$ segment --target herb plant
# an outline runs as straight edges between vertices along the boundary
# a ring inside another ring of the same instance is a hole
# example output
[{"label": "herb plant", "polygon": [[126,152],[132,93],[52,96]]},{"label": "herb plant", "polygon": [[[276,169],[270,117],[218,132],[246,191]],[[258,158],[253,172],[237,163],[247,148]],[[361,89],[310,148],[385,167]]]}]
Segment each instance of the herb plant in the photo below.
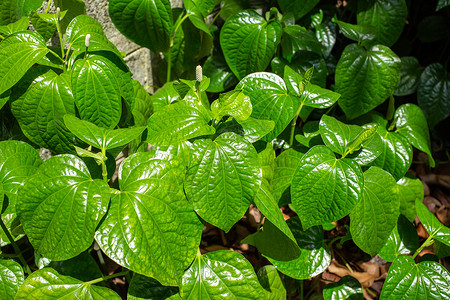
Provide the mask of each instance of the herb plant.
[{"label": "herb plant", "polygon": [[[320,275],[330,265],[333,242],[350,240],[371,257],[378,255],[392,263],[379,298],[384,299],[450,299],[450,275],[443,265],[431,260],[415,261],[423,249],[435,242],[450,248],[450,231],[424,206],[422,182],[407,173],[413,161],[413,148],[428,154],[428,166],[434,167],[429,131],[450,115],[447,60],[431,61],[423,68],[416,57],[396,54],[405,52],[401,45],[412,33],[404,24],[421,21],[417,34],[421,43],[449,40],[448,33],[436,32],[430,37],[421,36],[422,27],[439,25],[437,20],[425,22],[418,8],[404,0],[349,1],[345,7],[333,1],[279,1],[183,0],[184,8],[171,8],[170,0],[109,0],[109,13],[117,29],[132,41],[161,55],[156,81],[161,85],[152,96],[132,76],[119,51],[106,37],[99,22],[83,14],[82,1],[55,1],[56,13],[36,13],[43,1],[4,0],[0,6],[0,185],[2,261],[0,299],[120,299],[118,291],[110,288],[109,278],[125,277],[127,299],[286,299],[286,282],[294,279],[303,298],[303,280]],[[240,241],[257,248],[265,265],[255,267],[241,254],[232,250],[199,251],[206,222],[227,233],[244,217],[252,204],[265,216],[257,231]],[[362,297],[362,286],[352,277],[344,277],[337,283],[324,286],[324,299]],[[323,238],[339,221],[347,226],[347,233],[333,241]],[[413,222],[417,215],[429,236],[420,246]],[[109,274],[101,268],[106,257],[123,267],[121,272]],[[438,1],[433,17],[448,16],[448,1]],[[55,155],[43,162],[36,148],[47,148]],[[60,44],[56,47],[46,45],[54,34]],[[280,207],[292,214],[286,222]],[[98,253],[100,264],[89,253]]]}]

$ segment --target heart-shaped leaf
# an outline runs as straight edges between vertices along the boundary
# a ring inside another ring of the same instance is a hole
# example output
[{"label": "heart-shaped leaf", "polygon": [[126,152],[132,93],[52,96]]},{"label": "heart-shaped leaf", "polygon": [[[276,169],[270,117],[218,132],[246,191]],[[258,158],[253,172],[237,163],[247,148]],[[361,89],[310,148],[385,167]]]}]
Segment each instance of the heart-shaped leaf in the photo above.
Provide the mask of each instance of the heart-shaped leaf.
[{"label": "heart-shaped leaf", "polygon": [[214,127],[208,125],[211,118],[208,112],[203,106],[196,104],[190,104],[185,101],[180,101],[180,102],[163,107],[162,109],[154,113],[148,120],[148,136],[147,140],[150,144],[157,145],[165,145],[176,144],[198,136],[209,135],[216,133]]},{"label": "heart-shaped leaf", "polygon": [[260,283],[269,293],[266,299],[270,300],[285,299],[286,297],[286,290],[280,275],[275,267],[271,265],[267,265],[259,269],[257,276]]},{"label": "heart-shaped leaf", "polygon": [[120,296],[112,290],[104,287],[93,285],[88,282],[83,282],[77,279],[67,276],[61,275],[55,270],[51,268],[43,268],[31,274],[20,287],[16,295],[15,299],[65,299],[92,299],[105,300],[109,299],[114,300],[121,300]]},{"label": "heart-shaped leaf", "polygon": [[414,260],[410,257],[401,255],[397,258],[389,268],[389,272],[380,295],[380,299],[425,299],[446,299],[450,297],[450,275],[446,269],[441,265],[435,262],[429,261],[425,261],[415,264]]},{"label": "heart-shaped leaf", "polygon": [[220,94],[219,99],[215,100],[211,105],[211,110],[217,120],[220,121],[225,115],[230,116],[234,118],[238,121],[244,121],[249,118],[252,112],[252,105],[249,97],[245,95],[242,91],[235,90],[226,93]]},{"label": "heart-shaped leaf", "polygon": [[106,212],[110,196],[109,188],[105,182],[97,179],[92,179],[86,166],[82,160],[72,155],[59,155],[46,160],[39,168],[35,175],[26,181],[23,187],[19,189],[19,194],[17,206],[17,212],[26,233],[35,251],[50,259],[61,260],[72,258],[88,248],[92,244],[95,229]]},{"label": "heart-shaped leaf", "polygon": [[450,115],[449,93],[450,87],[450,75],[440,63],[435,63],[426,67],[421,76],[419,85],[417,89],[417,98],[418,104],[422,109],[428,121],[430,129],[433,129],[435,125]]},{"label": "heart-shaped leaf", "polygon": [[31,67],[46,55],[49,51],[43,38],[38,33],[30,31],[21,31],[13,34],[9,36],[0,43],[0,78],[3,78],[0,82],[0,94],[2,94],[17,83]]},{"label": "heart-shaped leaf", "polygon": [[347,299],[352,300],[363,299],[363,290],[359,281],[354,277],[348,275],[343,277],[337,282],[325,285],[323,292],[324,300]]},{"label": "heart-shaped leaf", "polygon": [[172,286],[164,286],[160,284],[157,280],[136,273],[133,276],[128,289],[127,294],[127,299],[130,300],[160,299],[170,300],[177,299],[181,299],[178,293],[179,288]]},{"label": "heart-shaped leaf", "polygon": [[396,131],[406,138],[413,146],[422,151],[428,154],[430,164],[431,168],[435,166],[435,163],[431,153],[431,144],[430,140],[429,131],[426,119],[421,109],[417,106],[413,104],[408,103],[398,107],[395,113],[394,118],[396,122]]},{"label": "heart-shaped leaf", "polygon": [[[33,26],[38,33],[47,41],[52,37],[56,30],[58,20],[55,14],[38,13],[34,11],[30,14],[30,20]],[[62,11],[60,14],[60,19],[62,20],[64,18],[67,11]]]},{"label": "heart-shaped leaf", "polygon": [[217,298],[238,299],[265,299],[267,293],[259,283],[256,275],[251,264],[240,254],[233,251],[221,250],[207,253],[203,255],[197,255],[197,257],[191,266],[186,272],[183,277],[183,298],[192,299],[213,299]]},{"label": "heart-shaped leaf", "polygon": [[157,53],[169,49],[170,43],[170,38],[173,29],[172,18],[172,12],[170,0],[111,0],[109,3],[109,14],[114,24],[119,31],[132,41]]},{"label": "heart-shaped leaf", "polygon": [[320,0],[298,0],[294,1],[290,0],[277,0],[278,3],[283,13],[287,13],[290,12],[294,14],[296,20],[300,19],[301,17],[305,15],[315,7],[319,1]]},{"label": "heart-shaped leaf", "polygon": [[323,241],[323,231],[322,226],[315,226],[303,231],[302,226],[298,217],[288,219],[287,222],[293,234],[301,251],[300,257],[289,261],[280,261],[268,258],[271,263],[281,272],[286,275],[299,280],[313,277],[318,274],[322,273],[330,264],[331,257]]},{"label": "heart-shaped leaf", "polygon": [[428,209],[423,203],[423,199],[416,199],[416,204],[415,202],[418,217],[428,233],[435,239],[449,246],[450,246],[450,228],[441,223]]},{"label": "heart-shaped leaf", "polygon": [[352,119],[362,115],[371,110],[383,102],[393,93],[399,80],[400,72],[400,59],[388,47],[381,45],[376,45],[365,51],[362,45],[354,44],[350,44],[345,48],[337,65],[336,70],[336,90],[341,96],[338,103],[345,113],[348,118]]},{"label": "heart-shaped leaf", "polygon": [[[116,262],[138,273],[154,278],[164,285],[180,286],[183,271],[192,263],[200,241],[202,226],[191,205],[184,196],[179,186],[174,168],[167,157],[153,157],[153,153],[149,152],[135,154],[129,157],[123,162],[118,174],[120,191],[113,194],[108,214],[100,226],[95,236],[97,242],[105,253]],[[132,237],[128,233],[133,233]]]},{"label": "heart-shaped leaf", "polygon": [[250,97],[253,110],[251,116],[254,118],[266,120],[272,120],[275,122],[275,126],[274,130],[264,137],[264,141],[270,141],[276,137],[285,129],[292,119],[300,103],[298,98],[289,94],[282,78],[272,73],[261,72],[251,74],[242,79],[235,89],[242,89],[243,93]]},{"label": "heart-shaped leaf", "polygon": [[231,132],[227,132],[220,135],[214,140],[199,140],[194,142],[194,158],[188,171],[185,183],[186,194],[189,200],[193,202],[196,212],[206,221],[228,232],[231,228],[244,214],[256,194],[259,184],[259,160],[255,149],[250,143],[240,136]]},{"label": "heart-shaped leaf", "polygon": [[405,0],[373,0],[369,1],[359,1],[357,8],[357,21],[358,25],[364,24],[373,25],[376,29],[376,41],[387,46],[391,46],[396,42],[403,30],[407,18],[408,10]]},{"label": "heart-shaped leaf", "polygon": [[416,92],[423,69],[419,64],[417,58],[410,56],[401,57],[401,62],[400,81],[399,81],[395,91],[394,90],[394,95],[399,96],[404,96],[412,94]]},{"label": "heart-shaped leaf", "polygon": [[395,227],[392,231],[386,243],[383,247],[379,252],[379,255],[384,259],[388,261],[393,261],[400,255],[408,255],[412,253],[417,250],[419,241],[416,229],[412,223],[401,214],[398,219],[397,223]]},{"label": "heart-shaped leaf", "polygon": [[220,34],[220,41],[224,55],[229,67],[238,78],[241,79],[248,74],[256,72],[264,71],[270,62],[278,44],[281,38],[281,25],[276,21],[267,21],[252,9],[239,12],[228,19],[222,28]]},{"label": "heart-shaped leaf", "polygon": [[405,216],[408,220],[412,222],[415,218],[417,214],[416,212],[415,203],[417,199],[422,200],[424,195],[424,190],[422,182],[421,183],[420,179],[411,176],[408,172],[406,176],[397,181],[397,185],[398,191],[397,193],[400,200],[400,213]]},{"label": "heart-shaped leaf", "polygon": [[335,221],[347,215],[361,199],[364,182],[362,171],[355,161],[348,159],[336,159],[335,155],[327,146],[313,146],[302,158],[292,180],[291,193],[292,203],[301,220],[304,229],[329,222]]},{"label": "heart-shaped leaf", "polygon": [[12,300],[14,299],[19,287],[24,280],[24,275],[22,267],[16,262],[12,260],[0,260],[0,279],[1,277],[0,286],[0,295],[1,299],[8,300]]}]

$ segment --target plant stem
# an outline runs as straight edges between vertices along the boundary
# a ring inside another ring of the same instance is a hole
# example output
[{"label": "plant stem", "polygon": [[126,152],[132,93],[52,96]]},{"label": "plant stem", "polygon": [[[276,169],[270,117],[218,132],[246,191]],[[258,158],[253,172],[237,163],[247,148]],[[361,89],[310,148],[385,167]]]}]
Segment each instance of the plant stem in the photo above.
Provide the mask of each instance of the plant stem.
[{"label": "plant stem", "polygon": [[54,56],[60,60],[62,60],[60,61],[64,64],[65,63],[63,59],[56,53],[52,50],[50,49],[49,48],[49,53],[53,54]]},{"label": "plant stem", "polygon": [[298,117],[301,111],[304,104],[303,102],[302,102],[299,107],[294,117],[294,118],[291,123],[291,129],[289,143],[290,147],[294,146],[293,145],[294,138],[295,132],[295,128],[297,120]]},{"label": "plant stem", "polygon": [[13,247],[16,254],[23,266],[24,267],[25,267],[27,273],[30,274],[32,273],[31,270],[22,254],[20,249],[16,243],[15,243],[14,239],[10,233],[8,229],[4,223],[0,215],[0,225],[2,229],[6,235],[9,241]]},{"label": "plant stem", "polygon": [[300,299],[303,300],[303,284],[304,284],[303,280],[300,280]]},{"label": "plant stem", "polygon": [[434,242],[433,239],[434,235],[432,234],[430,234],[428,238],[425,241],[416,251],[412,257],[414,260],[417,256],[423,249],[424,248],[430,245]]},{"label": "plant stem", "polygon": [[387,111],[386,118],[389,122],[390,121],[392,120],[394,116],[395,106],[395,100],[392,94],[389,98],[388,110]]},{"label": "plant stem", "polygon": [[45,14],[48,14],[49,9],[52,1],[50,0],[48,0],[47,6],[45,12]]},{"label": "plant stem", "polygon": [[[171,46],[168,51],[168,55],[167,68],[167,75],[166,82],[170,82],[171,76],[171,63],[172,53],[171,49],[172,51],[172,46]],[[171,43],[172,45],[172,40]]]},{"label": "plant stem", "polygon": [[113,274],[99,278],[86,282],[88,284],[94,284],[99,282],[106,281],[112,278],[123,276],[127,275],[129,272],[129,270],[128,270]]},{"label": "plant stem", "polygon": [[63,66],[64,70],[66,69],[64,57],[65,57],[64,45],[61,32],[60,25],[60,21],[58,16],[57,19],[56,26],[60,43],[61,51],[61,57],[63,62]]},{"label": "plant stem", "polygon": [[107,169],[105,161],[106,159],[106,151],[103,147],[102,151],[103,159],[101,160],[102,168],[102,174],[103,180],[107,183],[108,183],[107,174]]},{"label": "plant stem", "polygon": [[170,39],[170,46],[168,52],[167,71],[167,77],[166,81],[169,82],[171,78],[171,67],[172,61],[171,63],[172,53],[172,49],[175,37],[178,30],[181,25],[189,15],[187,14],[177,21],[176,26],[172,35]]}]

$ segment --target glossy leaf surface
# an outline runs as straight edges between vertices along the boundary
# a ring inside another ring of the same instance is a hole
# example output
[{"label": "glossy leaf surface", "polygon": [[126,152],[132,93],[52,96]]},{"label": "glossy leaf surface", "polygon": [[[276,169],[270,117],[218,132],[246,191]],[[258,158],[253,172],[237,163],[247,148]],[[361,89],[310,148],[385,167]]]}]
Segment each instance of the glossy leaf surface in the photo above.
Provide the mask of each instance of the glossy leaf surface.
[{"label": "glossy leaf surface", "polygon": [[355,278],[348,275],[343,277],[337,282],[325,285],[323,292],[324,300],[336,300],[343,299],[356,300],[363,299],[363,290],[359,281]]},{"label": "glossy leaf surface", "polygon": [[178,286],[181,282],[181,277],[184,271],[190,264],[194,258],[200,239],[202,226],[191,205],[182,194],[172,165],[169,159],[153,157],[153,153],[147,152],[133,155],[125,160],[119,170],[119,179],[120,191],[113,194],[108,214],[96,233],[95,239],[105,253],[116,262],[138,273],[154,278],[164,285]]},{"label": "glossy leaf surface", "polygon": [[[56,25],[57,21],[56,14],[52,14],[38,13],[33,11],[30,15],[30,20],[34,27],[37,32],[47,41],[52,37],[56,30]],[[67,11],[64,11],[60,13],[60,19],[63,19]]]},{"label": "glossy leaf surface", "polygon": [[153,102],[149,93],[145,89],[137,80],[133,80],[134,94],[134,106],[132,110],[132,113],[134,117],[135,123],[138,126],[146,126],[149,118],[153,113],[154,108],[153,107]]},{"label": "glossy leaf surface", "polygon": [[412,176],[408,176],[408,172],[407,175],[399,180],[397,182],[398,195],[400,200],[400,213],[404,215],[408,220],[412,222],[415,218],[417,214],[416,212],[415,203],[417,199],[422,200],[424,195],[424,188],[422,183],[419,179]]},{"label": "glossy leaf surface", "polygon": [[399,256],[389,268],[389,272],[380,295],[380,299],[436,299],[446,299],[450,297],[450,288],[449,290],[450,275],[446,269],[441,265],[435,262],[425,261],[416,264],[412,258],[407,256]]},{"label": "glossy leaf surface", "polygon": [[255,72],[264,71],[268,65],[281,39],[281,25],[276,21],[267,21],[253,10],[247,10],[239,12],[228,19],[221,30],[220,35],[220,41],[224,55],[229,67],[238,78],[241,79],[248,74]]},{"label": "glossy leaf surface", "polygon": [[302,226],[298,217],[288,219],[287,222],[301,250],[300,258],[289,261],[280,261],[268,258],[271,263],[281,272],[286,275],[299,280],[313,277],[318,274],[322,273],[330,264],[331,257],[323,241],[323,230],[321,226],[315,226],[303,231]]},{"label": "glossy leaf surface", "polygon": [[260,283],[269,293],[266,299],[270,300],[285,299],[286,297],[286,290],[280,275],[275,267],[271,265],[267,265],[259,269],[257,276]]},{"label": "glossy leaf surface", "polygon": [[283,34],[281,42],[283,57],[289,61],[291,61],[294,53],[300,50],[311,51],[321,55],[324,47],[317,39],[314,33],[310,32],[303,27],[296,25],[287,25],[283,30]]},{"label": "glossy leaf surface", "polygon": [[341,96],[338,103],[345,113],[348,118],[353,119],[371,110],[383,102],[393,93],[399,80],[400,72],[400,59],[387,46],[377,45],[372,47],[366,51],[362,46],[355,44],[350,44],[344,50],[336,68],[336,90]]},{"label": "glossy leaf surface", "polygon": [[282,197],[290,197],[290,189],[292,181],[294,174],[300,163],[301,159],[304,154],[293,149],[288,149],[276,157],[275,161],[274,174],[273,179],[271,184],[272,188],[272,192],[276,201],[280,204],[280,200],[282,200]]},{"label": "glossy leaf surface", "polygon": [[401,62],[400,81],[399,81],[395,91],[394,90],[394,95],[398,96],[402,96],[409,95],[416,92],[423,69],[419,64],[417,58],[410,56],[401,57]]},{"label": "glossy leaf surface", "polygon": [[0,286],[0,298],[6,300],[12,300],[14,299],[18,289],[24,280],[24,274],[21,265],[16,262],[12,260],[0,260],[0,279],[1,277]]},{"label": "glossy leaf surface", "polygon": [[259,282],[251,264],[240,254],[233,251],[222,250],[205,254],[197,257],[191,266],[186,272],[183,277],[183,298],[191,299],[264,299],[267,293],[262,287]]},{"label": "glossy leaf surface", "polygon": [[1,26],[0,27],[0,35],[6,38],[7,36],[16,32],[27,30],[29,22],[29,21],[28,17],[23,17],[16,21],[16,22]]},{"label": "glossy leaf surface", "polygon": [[194,154],[193,161],[188,171],[185,183],[185,188],[188,199],[193,202],[196,212],[206,221],[228,232],[231,228],[244,214],[256,194],[259,184],[259,160],[255,149],[250,143],[240,136],[230,131],[222,134],[214,140],[199,140],[193,143]]},{"label": "glossy leaf surface", "polygon": [[112,290],[107,288],[89,284],[68,276],[61,275],[55,270],[51,268],[45,268],[34,272],[28,277],[20,287],[15,299],[63,299],[110,300],[119,300],[122,298]]},{"label": "glossy leaf surface", "polygon": [[338,25],[343,35],[352,40],[358,42],[370,41],[374,39],[376,34],[376,28],[373,26],[365,24],[356,25],[337,20],[333,20]]},{"label": "glossy leaf surface", "polygon": [[349,159],[336,159],[335,155],[330,149],[325,146],[315,146],[308,151],[302,158],[292,180],[291,193],[292,202],[301,220],[304,229],[330,222],[335,221],[350,213],[361,198],[364,181],[362,172],[357,163]]},{"label": "glossy leaf surface", "polygon": [[439,221],[434,214],[429,211],[427,207],[423,204],[422,199],[416,199],[416,208],[419,219],[425,228],[428,233],[435,239],[440,241],[450,247],[450,228],[446,226]]},{"label": "glossy leaf surface", "polygon": [[72,258],[88,248],[92,244],[95,229],[106,212],[110,196],[109,188],[105,182],[97,179],[92,179],[86,166],[82,160],[72,155],[59,155],[46,160],[39,168],[35,175],[29,179],[19,191],[19,196],[17,206],[17,211],[26,233],[31,243],[37,252],[48,258],[55,260],[62,260]]},{"label": "glossy leaf surface", "polygon": [[220,94],[219,99],[215,100],[211,105],[211,110],[217,120],[221,120],[223,116],[227,115],[232,117],[239,121],[244,121],[249,118],[252,112],[252,105],[249,97],[239,90],[235,90],[224,94]]},{"label": "glossy leaf surface", "polygon": [[211,81],[209,86],[206,92],[222,92],[234,86],[238,81],[236,77],[232,72],[228,66],[225,60],[222,56],[209,56],[205,62],[203,68],[203,72]]}]

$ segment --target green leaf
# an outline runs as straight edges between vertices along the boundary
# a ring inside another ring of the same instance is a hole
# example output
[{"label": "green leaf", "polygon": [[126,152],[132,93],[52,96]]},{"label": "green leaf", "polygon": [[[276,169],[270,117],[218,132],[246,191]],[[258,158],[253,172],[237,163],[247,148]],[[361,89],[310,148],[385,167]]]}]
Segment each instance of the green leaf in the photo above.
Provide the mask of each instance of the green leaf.
[{"label": "green leaf", "polygon": [[119,264],[137,273],[154,278],[164,285],[180,286],[183,272],[191,264],[199,245],[203,225],[197,217],[191,205],[186,199],[180,188],[177,178],[177,174],[169,159],[154,157],[152,152],[145,152],[132,155],[123,162],[118,174],[120,191],[113,194],[107,216],[98,229],[95,236],[97,242],[105,254]]},{"label": "green leaf", "polygon": [[392,46],[397,41],[401,34],[407,18],[408,10],[405,0],[372,0],[368,1],[359,1],[357,8],[357,21],[358,25],[364,24],[373,25],[376,29],[376,41],[387,46]]},{"label": "green leaf", "polygon": [[366,24],[356,25],[337,20],[333,20],[339,27],[343,35],[348,38],[359,43],[361,43],[365,41],[371,41],[375,38],[376,32],[376,27]]},{"label": "green leaf", "polygon": [[109,188],[104,181],[92,179],[86,166],[82,160],[72,155],[59,155],[46,160],[39,168],[35,175],[28,179],[19,191],[17,207],[17,212],[27,235],[36,252],[52,260],[64,260],[74,257],[89,247],[93,243],[95,229],[106,212],[110,196]]},{"label": "green leaf", "polygon": [[271,184],[273,196],[280,206],[281,200],[286,197],[290,197],[290,189],[293,177],[297,168],[299,167],[301,159],[304,154],[293,149],[289,149],[282,152],[275,160],[274,174],[273,179]]},{"label": "green leaf", "polygon": [[[36,11],[32,11],[30,15],[30,20],[33,26],[38,33],[47,41],[52,37],[55,32],[57,28],[57,24],[58,20],[55,14],[37,13]],[[64,18],[67,11],[62,11],[60,14],[60,21]]]},{"label": "green leaf", "polygon": [[78,119],[78,118],[72,115],[64,115],[64,121],[69,130],[80,139],[88,144],[100,149],[105,149],[105,150],[124,146],[142,134],[146,127],[137,127],[117,129],[115,130],[101,128],[90,122]]},{"label": "green leaf", "polygon": [[46,55],[49,51],[42,37],[38,33],[30,31],[18,32],[9,36],[0,43],[0,78],[3,78],[0,82],[0,94],[2,94],[17,83],[31,67]]},{"label": "green leaf", "polygon": [[28,277],[20,287],[18,291],[15,299],[76,299],[121,300],[120,296],[110,289],[93,285],[87,282],[83,282],[77,279],[67,276],[61,275],[55,270],[51,268],[45,268],[34,272]]},{"label": "green leaf", "polygon": [[234,118],[238,121],[244,121],[249,118],[252,112],[252,105],[249,97],[245,95],[242,91],[238,90],[234,90],[229,92],[220,94],[218,99],[214,101],[211,105],[211,110],[217,120],[219,121],[225,116],[230,116]]},{"label": "green leaf", "polygon": [[299,215],[304,229],[310,228],[311,226],[318,225],[338,220],[352,211],[355,206],[361,199],[364,182],[362,171],[355,161],[348,159],[337,159],[332,151],[327,146],[313,146],[302,158],[292,180],[291,193],[292,202],[296,211]]},{"label": "green leaf", "polygon": [[286,290],[280,275],[275,267],[271,265],[267,265],[259,269],[257,276],[260,283],[263,287],[265,289],[269,292],[266,299],[271,300],[286,299]]},{"label": "green leaf", "polygon": [[242,90],[244,94],[250,97],[253,111],[252,112],[251,117],[258,119],[268,120],[272,120],[275,122],[275,126],[274,130],[264,137],[264,141],[270,141],[279,135],[287,126],[291,121],[300,103],[298,98],[289,94],[282,78],[275,74],[264,72],[250,74],[242,79],[236,88]]},{"label": "green leaf", "polygon": [[181,94],[177,91],[176,87],[183,85],[178,82],[171,81],[171,82],[166,83],[154,93],[151,97],[154,109],[154,113],[162,109],[162,107],[175,102],[181,99],[185,96]]},{"label": "green leaf", "polygon": [[96,279],[102,277],[102,274],[97,263],[89,251],[85,251],[74,257],[68,260],[58,261],[51,261],[47,266],[52,268],[56,270],[59,274],[64,275],[70,276],[76,279],[83,281],[88,281]]},{"label": "green leaf", "polygon": [[165,286],[161,285],[158,281],[153,278],[146,277],[137,273],[133,275],[127,293],[127,300],[137,300],[152,299],[156,300],[169,299],[181,299],[178,293],[178,288],[171,286]]},{"label": "green leaf", "polygon": [[415,218],[417,214],[416,212],[415,203],[417,199],[422,200],[424,195],[424,190],[422,182],[408,173],[406,176],[397,181],[397,186],[398,190],[397,194],[400,200],[400,213],[405,216],[408,220],[412,222]]},{"label": "green leaf", "polygon": [[27,30],[29,23],[29,18],[24,16],[18,20],[13,23],[7,24],[3,26],[0,26],[0,35],[4,37],[5,38],[10,35],[17,32]]},{"label": "green leaf", "polygon": [[71,72],[71,77],[73,93],[75,100],[81,119],[92,122],[98,126],[106,128],[114,128],[118,123],[122,113],[122,105],[120,89],[120,80],[112,62],[101,56],[95,55],[87,58],[81,59],[76,61]]},{"label": "green leaf", "polygon": [[315,35],[315,34],[302,27],[298,25],[288,25],[283,28],[283,34],[281,42],[282,50],[283,57],[290,62],[295,52],[300,50],[311,51],[316,53],[320,55],[325,48],[318,40]]},{"label": "green leaf", "polygon": [[220,251],[210,252],[203,255],[197,255],[197,257],[191,266],[186,272],[183,277],[183,298],[192,299],[265,299],[267,292],[261,287],[251,264],[240,254],[233,251],[222,250]]},{"label": "green leaf", "polygon": [[209,29],[209,26],[205,23],[204,18],[207,15],[203,15],[202,11],[196,4],[193,0],[183,0],[183,3],[190,21],[191,21],[194,26],[211,36],[212,36]]},{"label": "green leaf", "polygon": [[244,10],[228,18],[220,32],[220,41],[224,55],[229,67],[238,78],[241,79],[248,74],[255,72],[264,71],[269,64],[281,39],[281,25],[276,21],[267,21],[253,10]]},{"label": "green leaf", "polygon": [[148,136],[147,140],[150,144],[157,145],[167,145],[179,143],[195,137],[206,135],[210,135],[215,133],[215,128],[207,124],[211,119],[208,112],[203,106],[195,104],[190,104],[185,101],[180,101],[180,102],[166,106],[154,113],[148,120]]},{"label": "green leaf", "polygon": [[355,278],[349,275],[343,277],[337,282],[325,285],[323,291],[323,295],[325,300],[345,299],[354,300],[363,299],[363,290],[359,281]]},{"label": "green leaf", "polygon": [[428,121],[430,129],[432,129],[441,121],[450,115],[449,93],[450,87],[450,76],[449,74],[440,63],[435,63],[426,67],[421,76],[419,85],[417,89],[417,98],[418,104],[422,109]]},{"label": "green leaf", "polygon": [[61,31],[64,33],[65,32],[68,25],[75,17],[86,14],[86,6],[83,0],[55,0],[54,3],[55,3],[55,7],[59,7],[61,11],[67,11],[65,18],[62,20],[60,20]]},{"label": "green leaf", "polygon": [[294,217],[287,220],[287,222],[301,250],[300,258],[289,261],[280,261],[269,258],[268,259],[280,272],[290,277],[300,280],[313,277],[323,272],[330,264],[331,257],[323,241],[323,230],[321,226],[315,226],[303,231],[302,226],[298,217]]},{"label": "green leaf", "polygon": [[434,168],[435,163],[431,153],[431,144],[430,140],[429,131],[426,119],[421,109],[417,106],[413,104],[408,103],[398,107],[395,113],[394,118],[396,127],[396,131],[403,136],[416,148],[428,154],[430,166]]},{"label": "green leaf", "polygon": [[28,92],[12,103],[11,110],[19,123],[24,135],[28,137],[31,141],[40,146],[51,150],[55,153],[74,153],[73,142],[74,137],[68,130],[64,124],[62,117],[66,114],[75,114],[75,101],[71,91],[69,74],[65,73],[58,75],[50,69],[49,71],[35,79],[28,89]]},{"label": "green leaf", "polygon": [[207,92],[219,93],[229,89],[236,85],[238,82],[238,80],[228,66],[225,60],[222,56],[217,56],[213,55],[208,57],[205,62],[203,66],[203,74],[208,77],[209,77],[211,81],[209,86]]},{"label": "green leaf", "polygon": [[0,4],[0,25],[7,25],[27,16],[33,10],[37,10],[42,4],[43,0],[3,0]]},{"label": "green leaf", "polygon": [[446,269],[441,265],[435,262],[425,261],[416,264],[412,258],[407,256],[399,256],[389,268],[389,272],[380,295],[380,299],[448,299],[450,296],[450,275]]},{"label": "green leaf", "polygon": [[327,108],[333,105],[339,99],[341,95],[337,93],[327,89],[322,88],[314,84],[310,84],[306,89],[302,96],[300,101],[306,106],[317,108]]},{"label": "green leaf", "polygon": [[134,106],[132,110],[132,113],[134,117],[135,124],[138,126],[146,126],[149,118],[153,113],[154,108],[153,107],[153,102],[151,97],[149,93],[145,89],[137,80],[133,80],[134,94]]},{"label": "green leaf", "polygon": [[334,46],[336,41],[337,32],[336,27],[334,23],[328,20],[328,21],[318,25],[315,29],[316,29],[316,37],[321,44],[326,48],[322,51],[325,58],[329,57],[330,53]]},{"label": "green leaf", "polygon": [[372,167],[364,173],[364,186],[361,200],[359,201],[350,214],[350,230],[353,240],[358,247],[365,252],[373,256],[378,253],[385,244],[388,239],[391,232],[396,225],[399,213],[399,201],[395,192],[396,188],[396,182],[390,174],[380,168]]},{"label": "green leaf", "polygon": [[450,5],[450,1],[448,0],[438,0],[438,3],[436,7],[436,11],[441,10],[441,9],[446,7]]},{"label": "green leaf", "polygon": [[386,243],[380,251],[379,255],[384,259],[391,262],[395,260],[399,255],[408,255],[414,253],[417,249],[419,240],[416,229],[412,223],[402,215],[400,215],[396,225],[392,231]]},{"label": "green leaf", "polygon": [[428,233],[435,239],[443,243],[448,246],[450,246],[450,228],[444,225],[436,218],[434,214],[432,214],[424,204],[422,199],[416,199],[415,203],[417,212],[419,219],[425,228]]},{"label": "green leaf", "polygon": [[193,143],[194,159],[188,171],[185,186],[186,195],[193,204],[196,211],[204,220],[228,232],[231,228],[244,214],[256,194],[259,184],[259,160],[255,149],[250,143],[240,136],[231,132],[227,132],[220,135],[214,140],[198,140]]},{"label": "green leaf", "polygon": [[169,0],[111,0],[109,3],[109,14],[114,24],[119,31],[132,41],[142,46],[147,48],[156,53],[168,50],[170,45],[170,38],[173,29],[172,18],[172,10]]},{"label": "green leaf", "polygon": [[91,35],[89,47],[89,50],[104,50],[114,52],[117,56],[121,57],[120,53],[114,45],[108,39],[104,33],[101,24],[96,20],[89,16],[83,14],[75,17],[68,25],[66,31],[66,37],[71,47],[77,50],[80,50],[84,52],[86,48],[85,43],[86,35],[89,34]]},{"label": "green leaf", "polygon": [[231,120],[220,124],[216,131],[216,135],[219,135],[225,132],[233,132],[242,136],[246,140],[251,143],[253,143],[259,140],[265,136],[274,129],[275,123],[271,120],[265,120],[255,119],[250,116],[247,120],[241,121]]},{"label": "green leaf", "polygon": [[366,51],[362,46],[355,44],[350,44],[345,48],[336,68],[336,91],[342,95],[338,103],[348,118],[352,119],[362,115],[371,110],[383,102],[393,93],[398,83],[400,71],[400,59],[387,46],[377,45]]},{"label": "green leaf", "polygon": [[419,80],[422,73],[423,69],[419,64],[417,58],[410,56],[404,56],[406,57],[401,57],[401,61],[400,80],[393,95],[400,96],[404,96],[412,94],[416,91],[419,84]]},{"label": "green leaf", "polygon": [[[22,225],[20,222],[16,212],[15,202],[12,204],[10,200],[9,206],[6,209],[2,214],[1,217],[6,227],[15,241],[19,240],[21,238],[25,235]],[[0,229],[0,246],[4,247],[5,246],[10,244],[10,241],[3,229]]]},{"label": "green leaf", "polygon": [[319,2],[319,0],[294,0],[296,1],[288,0],[277,0],[278,3],[283,13],[287,13],[290,12],[294,14],[296,20],[300,19],[302,17],[312,10]]},{"label": "green leaf", "polygon": [[21,265],[14,261],[10,260],[0,260],[0,276],[1,280],[0,287],[0,298],[6,300],[13,300],[20,286],[24,280],[24,274]]}]

